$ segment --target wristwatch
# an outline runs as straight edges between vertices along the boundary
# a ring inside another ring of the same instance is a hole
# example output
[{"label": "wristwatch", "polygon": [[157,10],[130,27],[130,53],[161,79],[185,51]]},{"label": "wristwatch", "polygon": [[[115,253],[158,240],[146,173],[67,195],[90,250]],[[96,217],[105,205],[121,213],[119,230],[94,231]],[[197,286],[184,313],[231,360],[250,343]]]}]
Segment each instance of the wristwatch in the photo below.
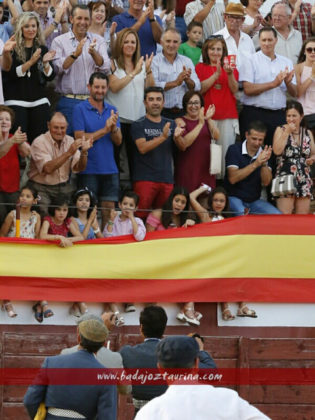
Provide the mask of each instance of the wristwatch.
[{"label": "wristwatch", "polygon": [[155,18],[151,18],[153,19],[149,19],[150,23],[155,22]]},{"label": "wristwatch", "polygon": [[78,57],[73,54],[75,53],[73,53],[69,56],[74,60],[76,60]]}]

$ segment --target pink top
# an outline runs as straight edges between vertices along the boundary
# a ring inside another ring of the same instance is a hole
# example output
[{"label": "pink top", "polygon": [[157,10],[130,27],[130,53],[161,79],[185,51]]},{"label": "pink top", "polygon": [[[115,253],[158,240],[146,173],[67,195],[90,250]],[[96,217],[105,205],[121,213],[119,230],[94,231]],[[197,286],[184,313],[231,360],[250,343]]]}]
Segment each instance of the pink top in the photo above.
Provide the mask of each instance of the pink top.
[{"label": "pink top", "polygon": [[[304,93],[305,94],[296,99],[302,104],[304,112],[304,115],[308,115],[313,114],[315,113],[315,83],[313,80],[311,84]],[[302,70],[301,77],[301,84],[307,79],[311,77],[312,69],[312,67],[309,67],[304,65]]]},{"label": "pink top", "polygon": [[150,213],[147,218],[146,221],[147,224],[149,224],[153,227],[154,227],[156,231],[160,231],[165,230],[165,228],[159,219],[152,215],[152,213]]},{"label": "pink top", "polygon": [[48,235],[49,234],[56,235],[60,235],[66,237],[68,236],[69,229],[71,224],[71,218],[66,218],[62,225],[56,225],[51,217],[52,216],[47,216],[45,217],[44,217],[43,221],[48,221],[49,223]]},{"label": "pink top", "polygon": [[118,214],[114,220],[113,224],[113,228],[112,232],[108,232],[108,222],[106,225],[103,232],[104,237],[120,236],[132,234],[137,241],[142,241],[145,237],[146,233],[146,229],[144,225],[142,220],[139,218],[135,217],[136,222],[138,226],[138,230],[136,234],[133,234],[133,229],[132,224],[130,219],[122,220]]}]

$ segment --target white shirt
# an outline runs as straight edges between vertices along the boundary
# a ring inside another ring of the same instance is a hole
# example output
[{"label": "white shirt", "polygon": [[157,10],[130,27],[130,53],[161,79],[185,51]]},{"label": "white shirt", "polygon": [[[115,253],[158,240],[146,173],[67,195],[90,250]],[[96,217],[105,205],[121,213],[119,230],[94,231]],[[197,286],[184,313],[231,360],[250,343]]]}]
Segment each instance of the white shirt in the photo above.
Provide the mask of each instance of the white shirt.
[{"label": "white shirt", "polygon": [[[124,88],[115,93],[109,89],[107,93],[107,102],[116,107],[119,113],[120,121],[124,123],[130,123],[137,120],[145,115],[145,109],[143,101],[146,75],[145,64],[144,62],[141,72],[136,75]],[[116,68],[113,74],[119,79],[126,77],[126,73],[124,69],[118,67],[117,63],[115,61]]]},{"label": "white shirt", "polygon": [[[241,82],[246,81],[252,83],[258,84],[270,82],[274,80],[280,71],[284,71],[286,66],[290,72],[293,68],[293,64],[292,61],[285,57],[276,54],[276,58],[272,60],[260,51],[244,61],[239,71],[239,81]],[[256,96],[247,96],[244,92],[240,101],[244,104],[274,110],[285,108],[286,104],[286,93],[287,89],[284,81],[280,86],[266,91]],[[291,83],[296,84],[295,75]]]},{"label": "white shirt", "polygon": [[[203,22],[203,39],[202,37],[203,42],[211,35],[223,28],[224,24],[223,14],[225,9],[224,3],[214,3],[214,4],[209,13]],[[185,10],[184,19],[187,26],[194,18],[198,13],[204,9],[205,5],[201,0],[196,0],[187,4]]]},{"label": "white shirt", "polygon": [[298,58],[303,42],[301,32],[300,32],[292,27],[290,27],[290,32],[288,38],[284,38],[277,30],[278,40],[275,47],[275,52],[278,54],[288,58],[296,65]]},{"label": "white shirt", "polygon": [[199,420],[271,420],[266,416],[256,408],[241,398],[235,391],[225,388],[214,387],[210,385],[171,385],[164,394],[148,402],[136,415],[135,420],[190,420],[194,419]]},{"label": "white shirt", "polygon": [[[191,77],[195,84],[194,90],[199,91],[201,87],[199,79],[195,71],[195,67],[191,59],[180,54],[177,55],[173,63],[168,61],[162,52],[154,56],[151,67],[156,85],[161,87],[164,89],[166,83],[174,81],[183,70],[183,66],[192,70]],[[184,81],[181,85],[169,90],[165,92],[165,101],[164,108],[170,108],[177,107],[182,109],[182,98],[188,89],[186,84]]]},{"label": "white shirt", "polygon": [[252,40],[250,36],[241,31],[238,46],[237,45],[234,38],[230,34],[225,24],[223,29],[215,33],[215,35],[222,35],[226,43],[228,50],[228,55],[236,55],[236,66],[238,70],[239,70],[245,57],[249,57],[255,53],[255,48]]}]

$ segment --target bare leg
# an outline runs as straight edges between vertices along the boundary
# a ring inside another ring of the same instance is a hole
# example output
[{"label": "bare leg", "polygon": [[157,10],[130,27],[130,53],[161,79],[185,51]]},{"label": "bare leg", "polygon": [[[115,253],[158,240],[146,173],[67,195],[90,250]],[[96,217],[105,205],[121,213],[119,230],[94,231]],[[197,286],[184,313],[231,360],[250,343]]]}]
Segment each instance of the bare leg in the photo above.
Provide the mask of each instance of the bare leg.
[{"label": "bare leg", "polygon": [[277,201],[277,208],[284,214],[292,214],[294,207],[295,197],[285,197],[281,198],[278,198]]},{"label": "bare leg", "polygon": [[225,302],[223,302],[221,303],[222,319],[225,321],[227,321],[235,319],[235,318],[234,314],[233,316],[229,308],[229,303]]},{"label": "bare leg", "polygon": [[295,202],[295,213],[298,214],[309,214],[310,210],[310,197],[299,197],[301,198],[297,198]]}]

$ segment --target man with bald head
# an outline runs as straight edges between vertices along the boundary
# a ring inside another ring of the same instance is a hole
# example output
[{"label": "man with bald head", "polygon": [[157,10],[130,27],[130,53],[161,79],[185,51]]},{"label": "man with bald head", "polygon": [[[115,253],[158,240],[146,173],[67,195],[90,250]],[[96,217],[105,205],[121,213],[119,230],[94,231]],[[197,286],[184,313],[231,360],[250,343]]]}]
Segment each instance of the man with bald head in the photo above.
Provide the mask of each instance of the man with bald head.
[{"label": "man with bald head", "polygon": [[64,115],[59,112],[55,112],[48,123],[48,131],[35,139],[31,146],[31,158],[30,169],[28,174],[29,178],[28,184],[36,189],[41,198],[40,203],[40,208],[43,213],[47,212],[48,206],[55,197],[61,194],[69,196],[73,192],[73,188],[69,182],[70,172],[79,172],[84,170],[87,163],[88,151],[92,145],[91,140],[83,138],[74,139],[66,134],[67,126],[67,121]]}]

